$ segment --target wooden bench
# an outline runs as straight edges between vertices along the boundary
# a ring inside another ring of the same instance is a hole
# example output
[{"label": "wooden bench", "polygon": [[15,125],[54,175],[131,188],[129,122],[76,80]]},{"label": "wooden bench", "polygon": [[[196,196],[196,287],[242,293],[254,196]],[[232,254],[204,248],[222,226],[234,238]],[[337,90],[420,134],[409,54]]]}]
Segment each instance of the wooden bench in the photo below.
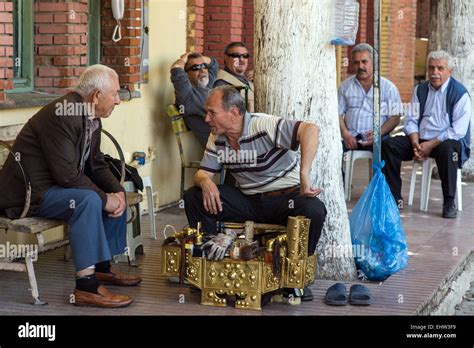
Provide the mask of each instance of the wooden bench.
[{"label": "wooden bench", "polygon": [[[5,230],[6,234],[11,231],[33,235],[38,244],[34,251],[30,251],[25,255],[17,255],[20,257],[0,259],[0,270],[6,270],[24,272],[28,273],[30,288],[34,305],[43,305],[48,304],[40,300],[39,293],[33,263],[33,261],[37,260],[38,254],[64,246],[64,259],[69,261],[69,253],[68,226],[65,221],[35,217],[26,217],[30,206],[31,187],[26,170],[18,160],[17,162],[24,174],[25,188],[25,202],[23,210],[19,218],[13,220],[4,216],[0,216],[0,230]],[[127,205],[131,208],[131,217],[127,223],[132,223],[136,217],[137,213],[135,206],[143,200],[142,195],[136,192],[126,192]],[[123,186],[125,181],[125,162],[123,153],[118,143],[111,134],[104,130],[101,131],[110,138],[116,148],[122,163],[120,184]],[[45,237],[45,232],[60,226],[64,226],[64,233],[62,238],[49,241]],[[0,148],[5,148],[13,156],[12,148],[13,142],[0,141]],[[25,264],[14,262],[20,258],[25,258]]]}]

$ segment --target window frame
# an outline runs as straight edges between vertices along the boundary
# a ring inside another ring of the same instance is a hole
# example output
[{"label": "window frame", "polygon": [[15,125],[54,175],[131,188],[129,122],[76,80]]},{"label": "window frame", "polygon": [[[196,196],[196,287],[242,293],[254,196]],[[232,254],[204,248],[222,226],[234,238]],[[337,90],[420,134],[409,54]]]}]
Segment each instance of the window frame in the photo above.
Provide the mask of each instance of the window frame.
[{"label": "window frame", "polygon": [[14,89],[4,91],[7,93],[16,93],[31,92],[34,88],[34,20],[34,7],[33,0],[13,0],[14,6],[13,18],[14,22],[14,35],[14,51],[16,46],[17,38],[20,35],[18,48],[20,52],[15,52],[13,59],[14,72],[19,61],[21,68],[21,77],[13,77],[13,81]]},{"label": "window frame", "polygon": [[100,17],[101,9],[101,0],[95,0],[89,1],[88,16],[88,35],[87,39],[88,49],[88,66],[100,63],[101,59],[101,21]]}]

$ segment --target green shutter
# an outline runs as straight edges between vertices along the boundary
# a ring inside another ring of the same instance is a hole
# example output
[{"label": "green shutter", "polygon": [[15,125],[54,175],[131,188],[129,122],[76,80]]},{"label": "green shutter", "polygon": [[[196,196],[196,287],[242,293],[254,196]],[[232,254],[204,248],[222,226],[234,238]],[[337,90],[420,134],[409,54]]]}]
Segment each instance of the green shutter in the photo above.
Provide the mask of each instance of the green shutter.
[{"label": "green shutter", "polygon": [[14,0],[14,78],[14,89],[5,91],[9,93],[27,92],[33,90],[34,82],[34,66],[33,47],[34,43],[33,26],[33,18],[34,14],[33,5],[33,0]]},{"label": "green shutter", "polygon": [[89,2],[88,40],[88,65],[91,65],[100,63],[100,45],[101,33],[100,22],[101,4],[101,0],[94,0]]}]

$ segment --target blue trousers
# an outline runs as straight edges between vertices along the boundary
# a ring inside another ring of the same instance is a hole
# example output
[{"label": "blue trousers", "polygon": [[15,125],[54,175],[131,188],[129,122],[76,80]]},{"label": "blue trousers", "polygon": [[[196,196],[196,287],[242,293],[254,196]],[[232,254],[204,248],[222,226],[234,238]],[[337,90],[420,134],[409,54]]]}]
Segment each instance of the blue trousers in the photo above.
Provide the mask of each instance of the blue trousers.
[{"label": "blue trousers", "polygon": [[126,213],[117,218],[108,217],[108,213],[102,210],[102,200],[96,192],[86,189],[74,189],[52,186],[43,196],[39,209],[38,216],[46,218],[65,220],[69,225],[69,237],[75,269],[79,271],[103,261],[111,260],[113,255],[124,253],[126,246]]}]

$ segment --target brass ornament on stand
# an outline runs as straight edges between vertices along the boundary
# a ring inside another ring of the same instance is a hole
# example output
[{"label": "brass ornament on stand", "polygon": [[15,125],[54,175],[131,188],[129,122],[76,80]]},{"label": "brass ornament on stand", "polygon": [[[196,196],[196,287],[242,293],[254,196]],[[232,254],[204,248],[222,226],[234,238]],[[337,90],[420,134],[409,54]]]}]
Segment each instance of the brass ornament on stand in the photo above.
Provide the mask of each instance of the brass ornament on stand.
[{"label": "brass ornament on stand", "polygon": [[[181,275],[187,282],[201,290],[201,305],[224,307],[227,305],[227,296],[235,296],[235,307],[241,309],[261,310],[261,303],[262,295],[284,288],[302,288],[314,282],[316,263],[316,256],[307,254],[308,245],[310,220],[301,216],[288,218],[287,227],[267,224],[260,224],[248,221],[244,224],[232,223],[224,224],[225,228],[240,229],[244,231],[234,242],[237,246],[259,240],[259,255],[254,259],[246,261],[227,257],[220,261],[208,261],[199,249],[202,244],[203,235],[199,229],[187,228],[165,239],[162,246],[162,275],[169,277],[176,277]],[[180,272],[182,265],[184,261],[184,272]]]}]

